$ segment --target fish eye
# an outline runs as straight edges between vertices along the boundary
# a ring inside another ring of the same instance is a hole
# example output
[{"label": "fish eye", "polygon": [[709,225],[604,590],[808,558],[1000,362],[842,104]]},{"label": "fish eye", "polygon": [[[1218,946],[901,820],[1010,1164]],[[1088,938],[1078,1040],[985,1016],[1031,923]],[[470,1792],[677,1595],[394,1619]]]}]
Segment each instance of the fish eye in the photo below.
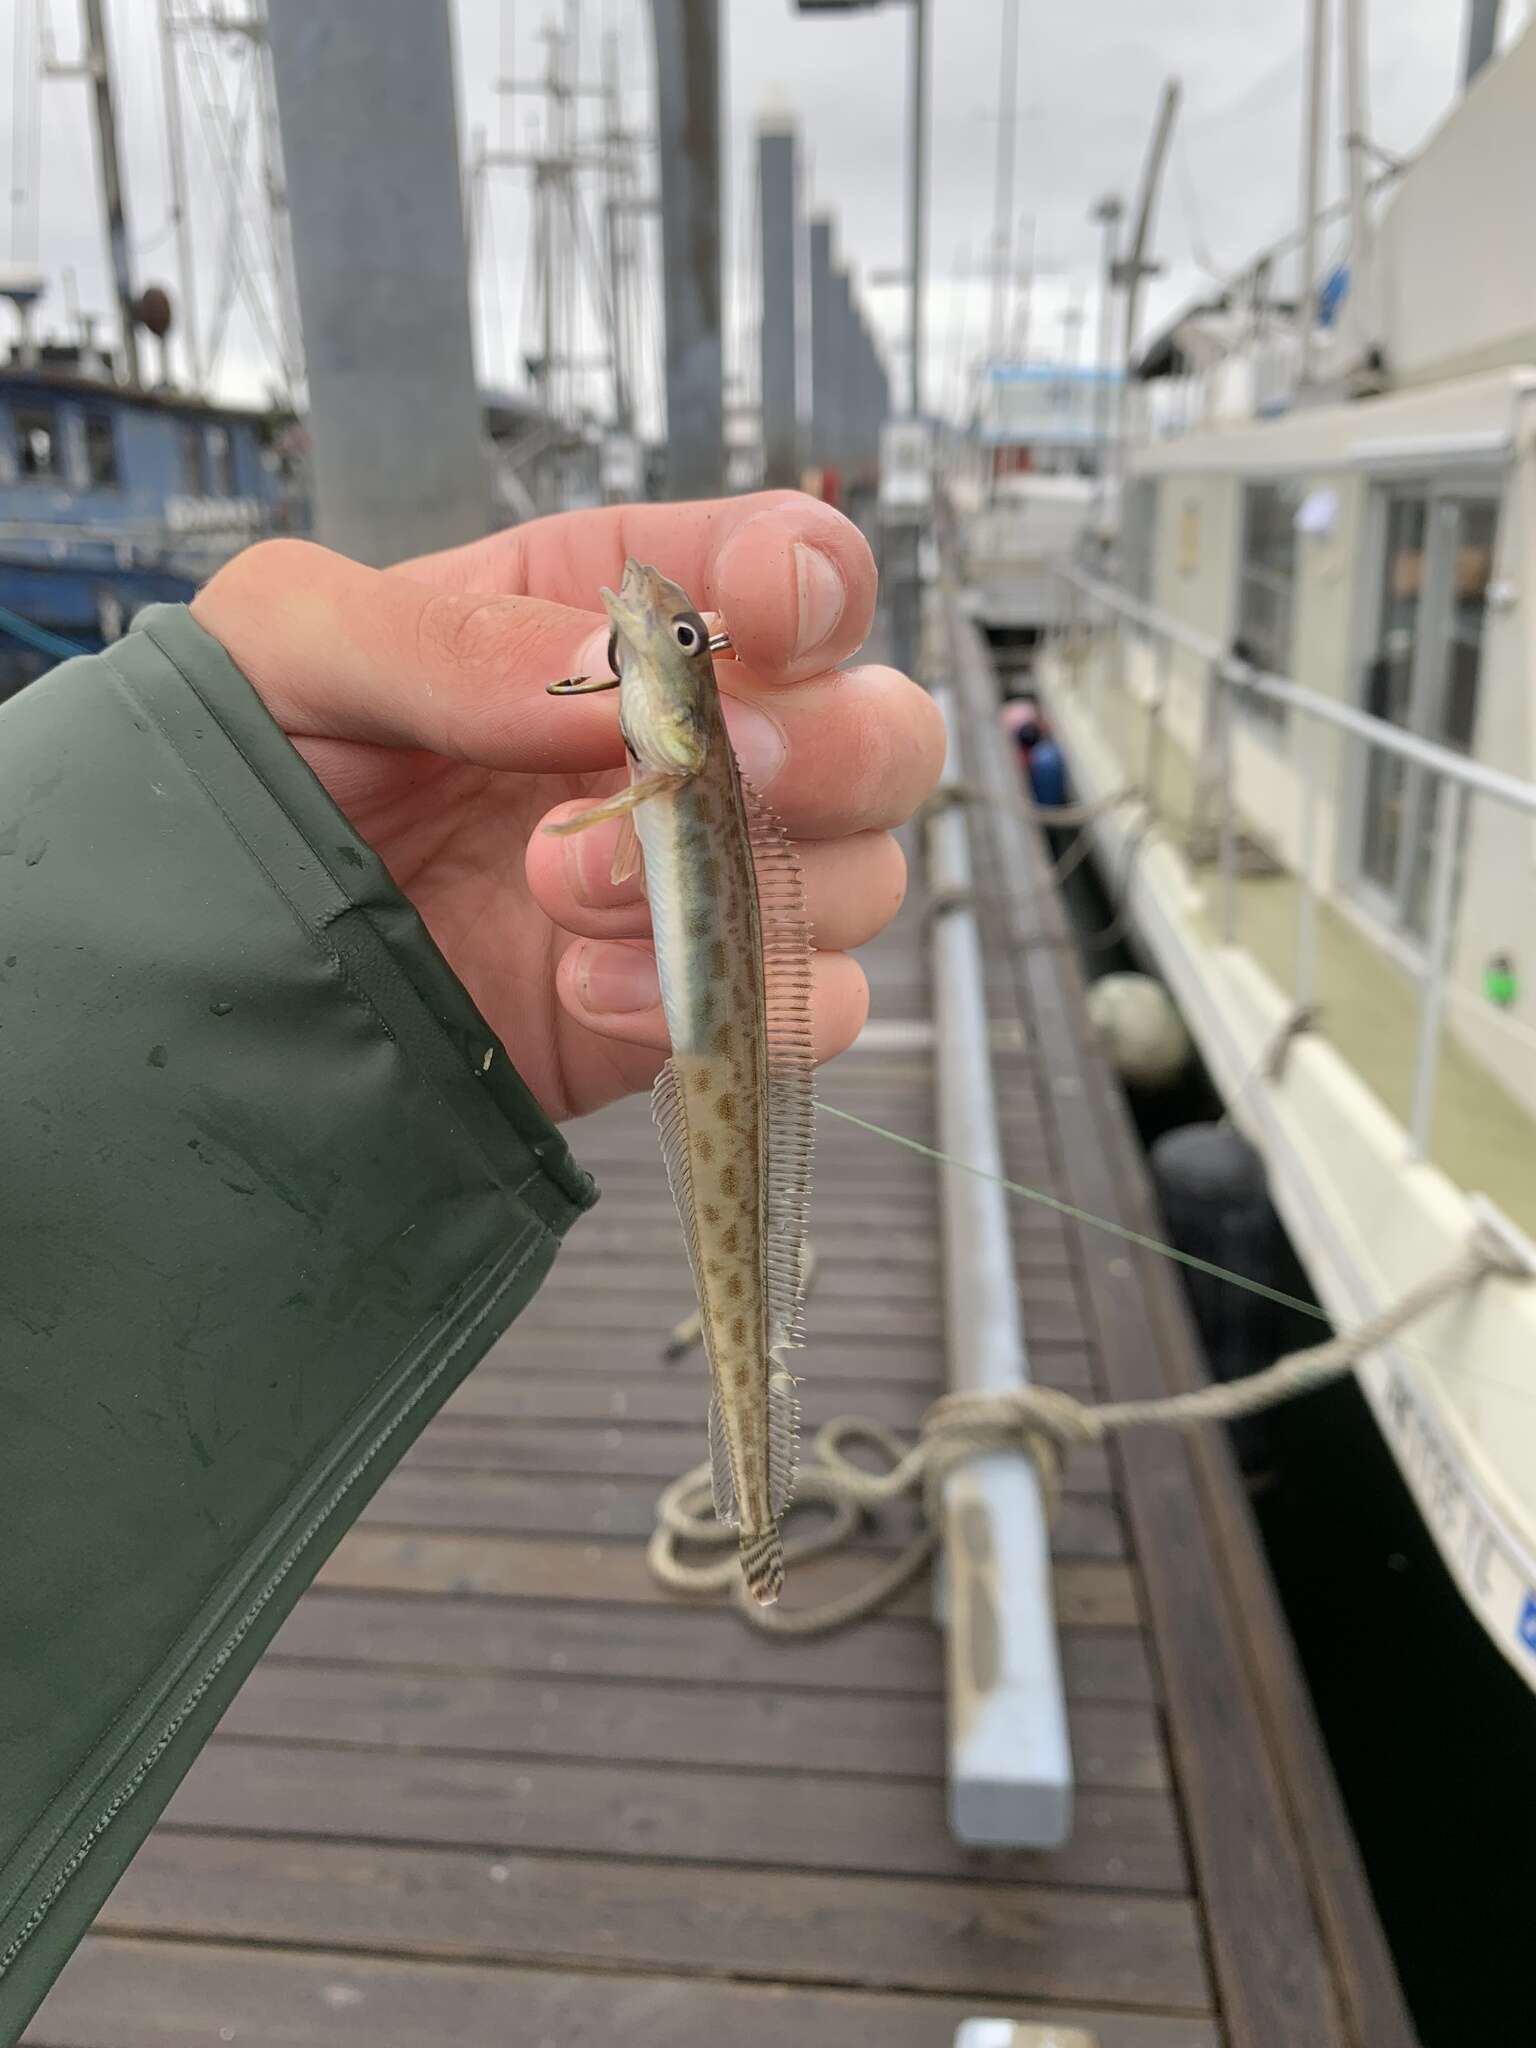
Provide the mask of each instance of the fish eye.
[{"label": "fish eye", "polygon": [[697,651],[701,644],[701,634],[698,627],[685,617],[673,621],[672,630],[678,645],[684,652],[691,653]]}]

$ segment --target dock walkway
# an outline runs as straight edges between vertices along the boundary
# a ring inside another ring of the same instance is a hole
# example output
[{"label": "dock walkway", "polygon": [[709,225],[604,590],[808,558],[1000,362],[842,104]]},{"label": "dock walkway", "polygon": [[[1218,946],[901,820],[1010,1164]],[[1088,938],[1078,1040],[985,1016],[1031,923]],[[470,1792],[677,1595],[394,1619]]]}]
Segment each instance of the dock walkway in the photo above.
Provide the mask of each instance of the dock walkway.
[{"label": "dock walkway", "polygon": [[[430,1426],[278,1636],[25,2038],[32,2048],[179,2048],[232,2041],[272,2048],[706,2048],[933,2048],[978,2012],[1083,2026],[1106,2048],[1404,2048],[1411,2037],[1225,1445],[1151,1437],[1073,1456],[1054,1533],[1055,1583],[1078,1786],[1074,1838],[1054,1854],[967,1853],[945,1826],[943,1665],[925,1587],[888,1615],[829,1641],[777,1645],[721,1607],[669,1598],[649,1580],[643,1554],[658,1487],[701,1456],[705,1392],[699,1363],[661,1364],[657,1341],[691,1296],[645,1106],[631,1103],[574,1130],[574,1149],[605,1189],[534,1305]],[[922,1158],[823,1117],[813,1229],[820,1258],[804,1365],[808,1425],[851,1410],[911,1431],[945,1378],[935,1170]],[[1027,872],[977,813],[999,1099],[1009,1171],[1092,1209],[1155,1230],[1147,1184],[1115,1089],[1088,1045],[1076,969],[1034,839]],[[1160,1262],[1024,1204],[1013,1234],[1034,1377],[1077,1394],[1119,1395],[1188,1385],[1200,1370],[1176,1278]],[[824,1077],[824,1098],[927,1142],[933,1133],[921,890],[911,906],[869,954],[876,1029]],[[842,1587],[911,1530],[906,1511],[887,1514],[863,1552],[803,1570],[788,1601]],[[979,645],[955,628],[974,710],[987,686]]]}]

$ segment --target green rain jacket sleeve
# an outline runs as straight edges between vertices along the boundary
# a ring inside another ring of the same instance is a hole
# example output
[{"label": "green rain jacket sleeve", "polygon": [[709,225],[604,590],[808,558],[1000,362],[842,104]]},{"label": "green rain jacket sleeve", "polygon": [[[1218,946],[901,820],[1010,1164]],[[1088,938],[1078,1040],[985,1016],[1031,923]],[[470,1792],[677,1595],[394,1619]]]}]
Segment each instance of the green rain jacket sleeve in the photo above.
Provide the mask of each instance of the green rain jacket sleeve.
[{"label": "green rain jacket sleeve", "polygon": [[0,708],[0,1882],[0,2042],[14,2040],[279,1623],[400,1454],[540,1285],[565,1230],[596,1194],[375,855],[350,828],[223,650],[179,607],[159,607],[107,653],[70,662]]}]

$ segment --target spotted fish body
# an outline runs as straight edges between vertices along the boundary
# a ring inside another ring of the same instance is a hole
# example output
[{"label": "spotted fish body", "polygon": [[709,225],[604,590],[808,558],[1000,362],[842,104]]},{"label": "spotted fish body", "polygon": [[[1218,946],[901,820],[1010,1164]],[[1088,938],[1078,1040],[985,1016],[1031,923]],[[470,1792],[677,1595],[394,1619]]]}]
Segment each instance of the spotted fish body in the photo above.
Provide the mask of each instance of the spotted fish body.
[{"label": "spotted fish body", "polygon": [[[727,734],[704,625],[682,589],[631,561],[618,594],[602,593],[615,629],[621,722],[632,763],[632,810],[651,908],[659,975],[673,1051],[653,1093],[655,1118],[692,1265],[712,1386],[709,1433],[716,1514],[738,1528],[742,1572],[752,1597],[766,1605],[778,1597],[784,1578],[779,1523],[793,1488],[798,1412],[794,1382],[782,1354],[800,1341],[812,1142],[811,952],[799,865],[780,825],[740,774]],[[631,856],[622,840],[615,873],[627,869]]]}]

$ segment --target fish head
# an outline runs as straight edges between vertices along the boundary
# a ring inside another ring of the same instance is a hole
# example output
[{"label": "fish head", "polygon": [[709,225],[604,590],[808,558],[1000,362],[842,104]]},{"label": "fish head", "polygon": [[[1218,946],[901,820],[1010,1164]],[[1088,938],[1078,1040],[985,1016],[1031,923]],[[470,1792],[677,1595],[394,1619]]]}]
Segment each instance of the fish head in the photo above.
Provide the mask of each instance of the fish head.
[{"label": "fish head", "polygon": [[629,559],[617,593],[604,587],[600,595],[613,627],[614,662],[620,678],[620,719],[627,745],[638,762],[649,771],[696,776],[707,760],[709,726],[706,711],[715,684],[708,629],[686,592],[655,569]]}]

